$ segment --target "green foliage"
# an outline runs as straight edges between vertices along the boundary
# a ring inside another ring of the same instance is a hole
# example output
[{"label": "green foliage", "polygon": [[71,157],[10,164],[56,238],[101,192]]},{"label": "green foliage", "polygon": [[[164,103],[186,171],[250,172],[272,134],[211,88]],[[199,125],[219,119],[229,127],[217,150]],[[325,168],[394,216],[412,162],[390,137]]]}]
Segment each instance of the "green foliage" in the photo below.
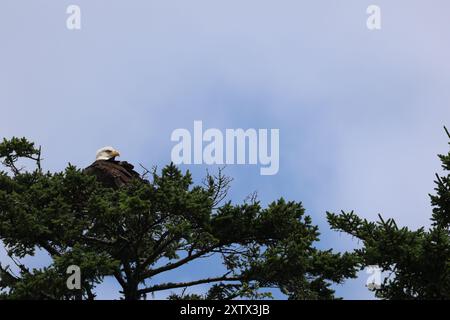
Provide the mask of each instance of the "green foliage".
[{"label": "green foliage", "polygon": [[40,171],[40,156],[41,152],[40,148],[35,148],[34,143],[30,142],[25,138],[21,138],[13,137],[12,139],[8,140],[4,138],[2,143],[0,143],[0,159],[2,159],[2,164],[6,167],[10,169],[16,175],[20,173],[21,169],[16,166],[16,162],[21,158],[30,159],[36,161],[37,166]]},{"label": "green foliage", "polygon": [[[436,195],[430,195],[433,208],[432,219],[432,226],[428,231],[423,228],[413,231],[405,227],[399,228],[393,219],[385,220],[380,216],[379,222],[374,223],[360,218],[352,212],[339,214],[327,213],[329,222],[333,229],[345,232],[363,241],[363,248],[355,251],[361,260],[361,268],[376,264],[391,276],[386,278],[379,288],[374,288],[376,296],[385,299],[450,299],[450,174],[442,177],[437,175],[436,184]],[[446,155],[439,155],[446,173],[450,171],[450,152]]]},{"label": "green foliage", "polygon": [[[267,298],[264,288],[279,288],[292,299],[330,299],[334,297],[330,285],[355,276],[356,257],[351,254],[337,254],[316,249],[313,243],[319,240],[318,228],[313,224],[300,203],[279,199],[264,209],[256,199],[238,206],[229,202],[223,203],[230,180],[219,172],[217,176],[207,175],[204,185],[194,185],[189,172],[183,174],[175,165],[171,164],[162,169],[161,173],[153,172],[151,181],[135,181],[126,187],[115,190],[102,187],[94,178],[70,165],[61,173],[42,173],[40,167],[31,173],[15,170],[12,176],[0,173],[0,236],[12,261],[20,268],[20,275],[14,274],[8,266],[0,266],[0,285],[4,299],[95,299],[95,286],[107,276],[113,276],[122,288],[121,293],[125,299],[139,299],[157,291],[190,287],[199,284],[212,284],[210,290],[203,295],[171,295],[172,299],[183,298],[200,299]],[[217,276],[184,282],[153,283],[155,276],[184,266],[191,261],[208,258],[212,255],[221,257],[225,271]],[[40,160],[40,154],[28,140],[12,138],[0,144],[0,154],[6,167],[13,168],[20,156]],[[29,270],[21,260],[26,257],[35,255],[37,249],[45,251],[51,256],[52,263],[46,268]],[[73,291],[66,288],[66,268],[71,265],[80,266],[82,274],[82,289]]]}]

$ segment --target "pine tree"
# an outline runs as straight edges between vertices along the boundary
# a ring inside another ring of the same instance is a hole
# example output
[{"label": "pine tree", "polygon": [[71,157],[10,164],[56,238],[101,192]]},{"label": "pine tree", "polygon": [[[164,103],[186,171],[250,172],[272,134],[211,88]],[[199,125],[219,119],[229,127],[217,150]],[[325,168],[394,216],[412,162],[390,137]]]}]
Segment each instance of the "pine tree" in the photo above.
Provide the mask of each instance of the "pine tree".
[{"label": "pine tree", "polygon": [[[299,202],[288,202],[281,198],[264,208],[255,197],[238,205],[225,200],[231,180],[220,171],[215,175],[208,174],[203,184],[195,185],[189,172],[183,173],[173,164],[167,165],[159,174],[156,169],[146,173],[148,181],[136,181],[125,187],[115,190],[103,187],[92,177],[71,165],[59,173],[44,172],[41,168],[41,151],[25,139],[14,138],[0,143],[0,158],[6,170],[0,173],[0,237],[14,266],[0,265],[0,291],[3,299],[94,299],[98,293],[94,287],[108,277],[113,277],[119,283],[123,299],[140,299],[160,290],[184,288],[183,294],[171,294],[171,299],[201,299],[264,298],[269,296],[263,288],[278,288],[292,299],[333,299],[334,295],[331,285],[355,276],[356,258],[353,254],[319,250],[313,244],[319,240],[319,232]],[[182,267],[195,260],[211,258],[211,255],[222,258],[224,272],[216,276],[181,281],[175,277],[172,282],[158,283],[153,281],[156,276]],[[25,257],[34,256],[38,250],[47,252],[51,259],[51,264],[43,268],[31,269],[23,262]],[[79,266],[81,271],[81,289],[71,291],[67,285],[67,268],[73,265]],[[191,294],[188,289],[197,284],[210,284],[210,289],[203,294]],[[17,164],[24,158],[37,163],[36,171],[26,171]]]},{"label": "pine tree", "polygon": [[[450,163],[450,152],[445,155],[439,155],[443,168],[447,175],[443,176],[436,175],[436,195],[430,195],[432,207],[431,226],[427,231],[423,228],[413,231],[405,227],[399,228],[393,219],[384,220],[380,215],[378,223],[370,222],[357,216],[354,212],[338,214],[327,213],[329,222],[333,229],[345,232],[361,240],[364,245],[362,249],[355,251],[361,260],[360,264],[362,268],[372,265],[377,265],[388,275],[380,286],[372,288],[377,297],[384,299],[450,299]],[[447,134],[450,140],[450,133],[445,129]]]}]

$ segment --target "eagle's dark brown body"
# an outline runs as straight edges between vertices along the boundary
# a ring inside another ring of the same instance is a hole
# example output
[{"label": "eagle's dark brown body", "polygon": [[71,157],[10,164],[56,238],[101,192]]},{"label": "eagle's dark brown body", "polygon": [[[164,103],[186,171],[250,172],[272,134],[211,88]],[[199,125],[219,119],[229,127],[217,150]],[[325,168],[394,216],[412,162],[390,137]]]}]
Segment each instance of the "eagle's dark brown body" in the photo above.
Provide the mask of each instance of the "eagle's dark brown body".
[{"label": "eagle's dark brown body", "polygon": [[97,180],[101,183],[106,187],[110,187],[116,189],[126,185],[130,183],[134,179],[140,179],[140,175],[134,170],[134,166],[124,161],[116,161],[112,159],[110,160],[98,160],[84,170],[84,173],[91,175],[96,176]]}]

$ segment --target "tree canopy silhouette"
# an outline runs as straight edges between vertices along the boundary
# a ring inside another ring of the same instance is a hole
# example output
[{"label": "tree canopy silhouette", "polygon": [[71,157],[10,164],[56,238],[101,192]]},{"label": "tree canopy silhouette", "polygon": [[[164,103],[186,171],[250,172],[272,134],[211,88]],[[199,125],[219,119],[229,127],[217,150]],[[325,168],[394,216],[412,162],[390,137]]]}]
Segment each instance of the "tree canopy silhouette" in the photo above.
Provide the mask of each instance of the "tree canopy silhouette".
[{"label": "tree canopy silhouette", "polygon": [[[70,164],[62,173],[43,172],[41,165],[41,150],[26,139],[11,138],[0,143],[0,158],[5,169],[0,174],[0,237],[11,260],[10,265],[0,265],[0,281],[1,297],[7,299],[93,299],[100,293],[94,288],[107,277],[112,277],[120,284],[123,299],[141,299],[154,292],[179,288],[188,288],[183,294],[172,294],[171,299],[229,299],[246,297],[259,298],[269,296],[263,288],[278,288],[292,299],[334,299],[333,283],[340,283],[346,278],[355,276],[356,255],[348,253],[334,253],[330,250],[318,250],[314,244],[319,238],[318,228],[305,213],[301,203],[279,199],[265,207],[254,197],[240,204],[225,201],[230,181],[220,170],[216,175],[207,174],[203,184],[194,185],[190,172],[183,173],[171,163],[158,173],[156,169],[145,173],[148,177],[118,189],[106,188],[93,178]],[[220,274],[187,280],[173,276],[173,281],[160,283],[155,280],[156,276],[182,267],[195,260],[212,258],[221,257],[224,270]],[[46,251],[51,258],[51,262],[47,267],[31,269],[22,258],[35,255],[38,250]],[[67,285],[67,268],[72,265],[79,266],[81,271],[81,290],[70,290]],[[211,284],[204,294],[190,294],[188,289],[197,284]],[[37,169],[28,171],[18,165],[22,158],[36,162]]]}]

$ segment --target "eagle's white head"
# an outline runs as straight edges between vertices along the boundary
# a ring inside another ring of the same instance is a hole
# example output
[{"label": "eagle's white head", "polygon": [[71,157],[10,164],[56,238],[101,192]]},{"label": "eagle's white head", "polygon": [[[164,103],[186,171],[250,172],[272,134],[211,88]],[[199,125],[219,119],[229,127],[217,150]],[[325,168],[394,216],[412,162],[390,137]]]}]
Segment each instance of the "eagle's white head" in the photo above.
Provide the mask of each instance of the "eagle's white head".
[{"label": "eagle's white head", "polygon": [[98,150],[96,154],[96,160],[107,160],[114,159],[116,156],[120,156],[120,153],[112,147],[110,146],[106,146],[108,147],[104,147]]}]

